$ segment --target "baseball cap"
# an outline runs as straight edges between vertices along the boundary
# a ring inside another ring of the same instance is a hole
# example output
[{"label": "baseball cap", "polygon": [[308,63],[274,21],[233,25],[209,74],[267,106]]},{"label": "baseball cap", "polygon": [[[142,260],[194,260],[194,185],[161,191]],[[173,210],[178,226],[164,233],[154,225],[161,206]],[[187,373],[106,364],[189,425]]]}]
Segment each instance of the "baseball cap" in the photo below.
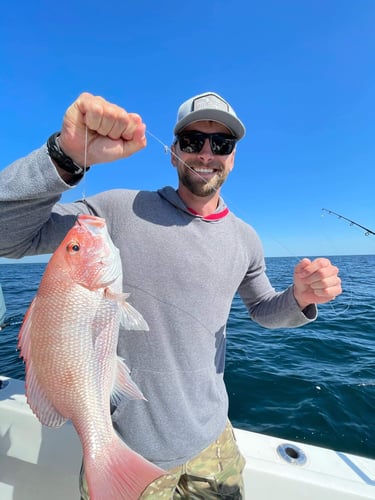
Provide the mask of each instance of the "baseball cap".
[{"label": "baseball cap", "polygon": [[193,122],[199,121],[210,120],[218,122],[222,124],[228,128],[239,141],[245,134],[245,128],[243,124],[237,116],[230,104],[219,95],[213,92],[207,92],[195,96],[184,102],[178,109],[177,120],[174,130],[174,134],[177,135],[188,125]]}]

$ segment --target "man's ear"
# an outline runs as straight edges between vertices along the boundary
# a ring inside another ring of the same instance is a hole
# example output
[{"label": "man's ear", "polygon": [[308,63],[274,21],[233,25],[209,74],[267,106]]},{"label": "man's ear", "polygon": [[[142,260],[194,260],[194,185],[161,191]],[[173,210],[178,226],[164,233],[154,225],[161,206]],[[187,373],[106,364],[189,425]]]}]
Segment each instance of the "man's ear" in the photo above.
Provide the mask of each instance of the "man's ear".
[{"label": "man's ear", "polygon": [[232,171],[234,167],[234,162],[235,164],[234,159],[235,161],[236,147],[232,153],[231,166],[230,164],[229,170]]}]

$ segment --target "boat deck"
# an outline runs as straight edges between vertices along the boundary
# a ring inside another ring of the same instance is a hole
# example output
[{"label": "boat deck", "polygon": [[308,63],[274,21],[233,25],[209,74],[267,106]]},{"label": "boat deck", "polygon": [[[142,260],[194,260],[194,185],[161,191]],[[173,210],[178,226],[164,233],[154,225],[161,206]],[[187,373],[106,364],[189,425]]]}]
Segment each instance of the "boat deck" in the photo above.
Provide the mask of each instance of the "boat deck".
[{"label": "boat deck", "polygon": [[[247,461],[244,473],[246,498],[250,500],[334,500],[375,499],[375,460],[342,453],[331,450],[294,442],[287,443],[280,439],[243,430],[235,429],[236,436],[240,447]],[[0,391],[0,500],[79,500],[78,477],[81,459],[81,448],[79,440],[72,425],[68,423],[59,429],[50,429],[41,425],[31,412],[25,400],[24,382],[0,377],[2,384]]]}]

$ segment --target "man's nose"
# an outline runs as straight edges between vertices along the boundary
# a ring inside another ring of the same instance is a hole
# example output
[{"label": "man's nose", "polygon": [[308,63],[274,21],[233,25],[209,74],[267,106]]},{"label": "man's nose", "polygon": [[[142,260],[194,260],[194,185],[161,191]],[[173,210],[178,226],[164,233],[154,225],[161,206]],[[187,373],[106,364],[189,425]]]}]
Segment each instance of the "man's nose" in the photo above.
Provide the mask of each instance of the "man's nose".
[{"label": "man's nose", "polygon": [[214,156],[212,151],[209,138],[206,138],[204,142],[204,144],[199,154],[202,158],[211,158]]}]

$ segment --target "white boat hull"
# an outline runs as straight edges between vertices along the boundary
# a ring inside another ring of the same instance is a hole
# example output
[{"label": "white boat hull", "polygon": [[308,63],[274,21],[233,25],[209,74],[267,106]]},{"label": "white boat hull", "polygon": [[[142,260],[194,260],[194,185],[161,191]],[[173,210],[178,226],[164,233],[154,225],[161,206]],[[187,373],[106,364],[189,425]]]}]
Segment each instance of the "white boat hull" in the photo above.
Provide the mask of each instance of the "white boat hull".
[{"label": "white boat hull", "polygon": [[[247,461],[244,475],[246,496],[246,500],[336,500],[375,499],[375,460],[295,442],[286,443],[280,439],[235,428],[238,443]],[[73,427],[70,423],[57,430],[42,426],[29,409],[24,396],[24,382],[0,377],[4,384],[0,391],[0,500],[79,500],[78,477],[81,460],[81,446]],[[281,446],[282,453],[277,449]]]}]

